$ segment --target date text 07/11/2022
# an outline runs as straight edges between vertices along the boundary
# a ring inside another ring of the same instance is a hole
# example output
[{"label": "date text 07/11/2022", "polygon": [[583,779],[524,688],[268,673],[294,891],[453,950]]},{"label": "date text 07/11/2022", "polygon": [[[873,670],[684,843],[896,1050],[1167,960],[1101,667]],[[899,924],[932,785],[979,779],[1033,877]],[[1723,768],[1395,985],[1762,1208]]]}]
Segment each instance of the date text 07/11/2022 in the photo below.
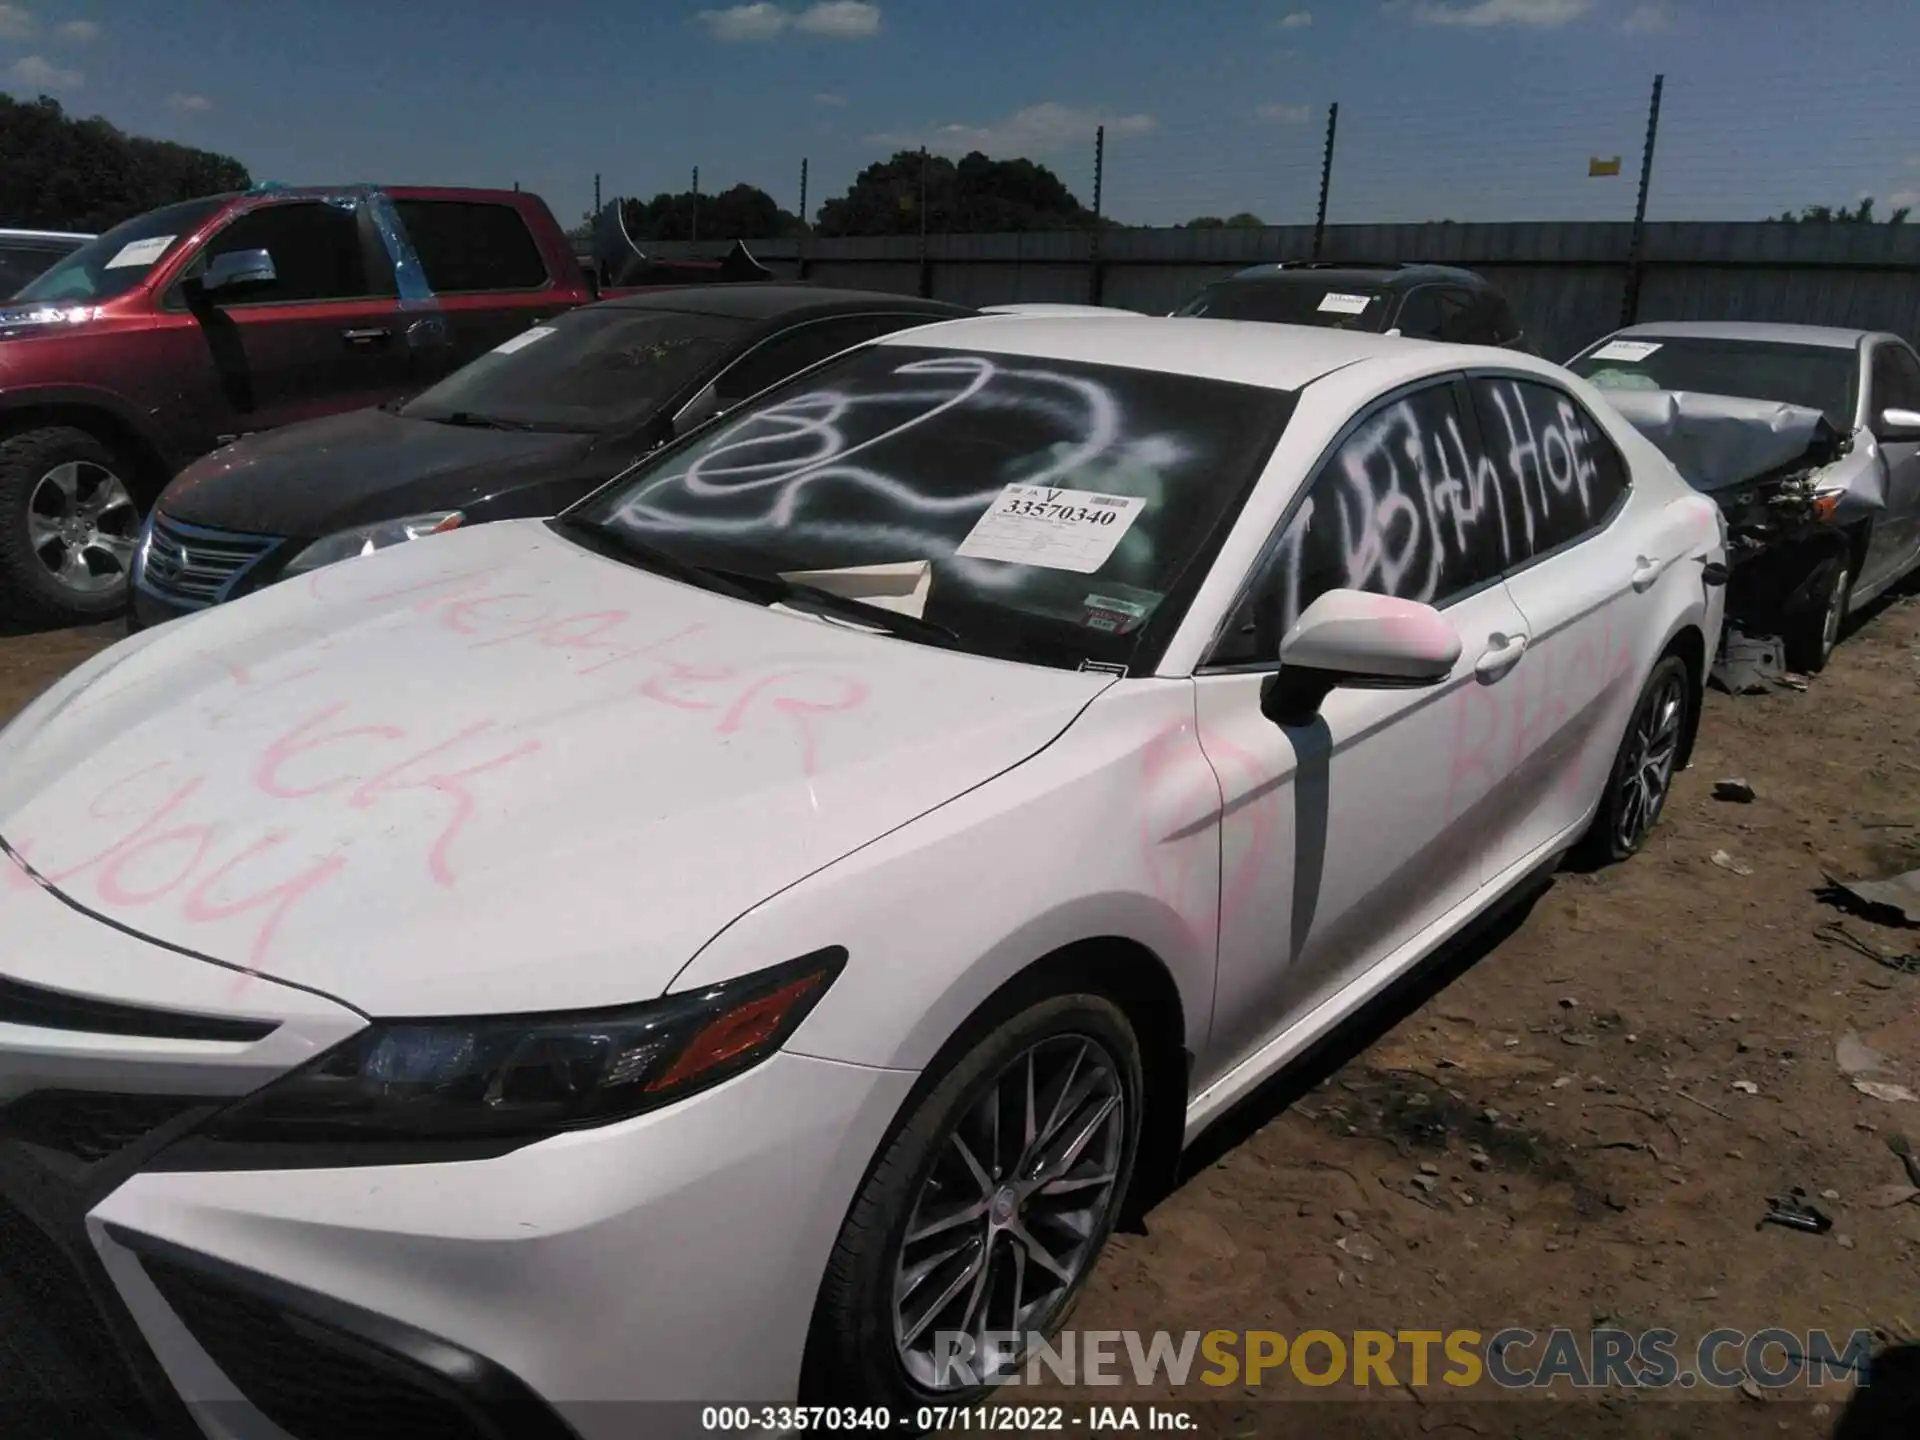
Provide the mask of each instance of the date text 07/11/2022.
[{"label": "date text 07/11/2022", "polygon": [[781,1406],[710,1406],[702,1410],[702,1429],[710,1433],[734,1432],[758,1436],[783,1436],[811,1432],[930,1435],[971,1433],[1024,1435],[1052,1433],[1104,1436],[1141,1432],[1180,1433],[1195,1430],[1199,1422],[1185,1410],[1146,1405],[979,1405],[967,1406],[927,1405],[910,1412],[893,1412],[883,1407]]}]

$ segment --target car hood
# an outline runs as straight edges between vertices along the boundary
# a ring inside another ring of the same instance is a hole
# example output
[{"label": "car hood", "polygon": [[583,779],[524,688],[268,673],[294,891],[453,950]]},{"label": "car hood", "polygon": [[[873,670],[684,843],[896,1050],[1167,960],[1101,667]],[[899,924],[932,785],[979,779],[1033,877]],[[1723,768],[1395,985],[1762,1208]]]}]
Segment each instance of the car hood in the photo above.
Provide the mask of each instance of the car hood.
[{"label": "car hood", "polygon": [[1823,462],[1838,453],[1838,437],[1819,410],[1766,400],[1687,392],[1606,390],[1606,399],[1638,430],[1655,444],[1694,487],[1708,493],[1737,487],[1805,459],[1809,465]]},{"label": "car hood", "polygon": [[0,739],[0,836],[18,861],[0,861],[0,934],[7,895],[38,879],[77,906],[167,946],[321,992],[375,1015],[502,1013],[627,1003],[656,995],[707,941],[741,914],[829,863],[1028,758],[1057,737],[1112,678],[961,655],[715,595],[587,553],[536,521],[508,521],[399,546],[146,632],[87,664],[32,705]]},{"label": "car hood", "polygon": [[528,472],[540,474],[583,457],[595,447],[595,436],[504,431],[408,419],[381,409],[367,409],[290,425],[241,439],[192,463],[169,486],[159,506],[169,517],[192,524],[264,535],[315,537],[350,526],[433,509],[459,508]]}]

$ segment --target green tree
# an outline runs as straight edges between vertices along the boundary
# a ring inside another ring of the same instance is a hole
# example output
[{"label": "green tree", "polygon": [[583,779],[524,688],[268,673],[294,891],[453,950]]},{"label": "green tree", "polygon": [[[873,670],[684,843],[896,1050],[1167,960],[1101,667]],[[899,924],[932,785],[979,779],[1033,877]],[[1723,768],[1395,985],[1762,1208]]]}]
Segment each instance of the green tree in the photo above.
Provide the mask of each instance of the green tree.
[{"label": "green tree", "polygon": [[[1805,207],[1797,213],[1789,210],[1773,218],[1786,223],[1875,223],[1873,196],[1861,198],[1856,207],[1816,205]],[[1900,206],[1888,214],[1884,223],[1901,224],[1906,222],[1912,210],[1912,206]]]},{"label": "green tree", "polygon": [[1174,227],[1193,229],[1220,229],[1265,228],[1268,223],[1252,212],[1238,212],[1227,217],[1205,216],[1197,217]]},{"label": "green tree", "polygon": [[716,194],[695,196],[692,191],[658,194],[651,200],[625,199],[621,209],[629,233],[637,240],[685,240],[695,238],[696,220],[698,237],[719,240],[759,240],[792,236],[805,230],[800,218],[780,207],[769,193],[743,183]]},{"label": "green tree", "polygon": [[169,142],[125,135],[101,117],[78,119],[67,115],[57,101],[45,96],[30,102],[0,94],[0,212],[9,224],[31,228],[100,231],[159,206],[201,196],[245,189],[252,183],[246,168],[234,158]]},{"label": "green tree", "polygon": [[817,231],[824,236],[912,234],[923,228],[920,210],[924,188],[925,228],[929,233],[981,233],[1089,229],[1103,223],[1071,193],[1063,181],[1047,167],[1027,159],[993,160],[976,150],[958,160],[905,150],[863,169],[844,195],[825,201],[817,215]]}]

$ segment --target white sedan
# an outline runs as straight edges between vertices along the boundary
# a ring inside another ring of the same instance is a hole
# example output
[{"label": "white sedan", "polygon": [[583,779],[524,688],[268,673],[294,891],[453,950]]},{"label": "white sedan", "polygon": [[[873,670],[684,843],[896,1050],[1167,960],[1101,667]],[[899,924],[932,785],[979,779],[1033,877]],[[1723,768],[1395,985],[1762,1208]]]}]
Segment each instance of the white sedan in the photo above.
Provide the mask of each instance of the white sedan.
[{"label": "white sedan", "polygon": [[497,1434],[667,1434],[610,1401],[849,1401],[893,1410],[967,1398],[1059,1320],[1126,1205],[1155,1197],[1188,1139],[1392,981],[1581,844],[1603,860],[1642,845],[1687,754],[1722,616],[1720,515],[1582,380],[1530,356],[1315,329],[1183,319],[991,317],[909,331],[835,358],[684,437],[554,522],[505,522],[394,548],[139,635],[78,669],[0,734],[0,1277],[47,1297],[39,1355],[75,1355],[86,1389],[194,1405],[212,1435],[258,1410],[295,1438],[367,1433],[399,1413]]}]

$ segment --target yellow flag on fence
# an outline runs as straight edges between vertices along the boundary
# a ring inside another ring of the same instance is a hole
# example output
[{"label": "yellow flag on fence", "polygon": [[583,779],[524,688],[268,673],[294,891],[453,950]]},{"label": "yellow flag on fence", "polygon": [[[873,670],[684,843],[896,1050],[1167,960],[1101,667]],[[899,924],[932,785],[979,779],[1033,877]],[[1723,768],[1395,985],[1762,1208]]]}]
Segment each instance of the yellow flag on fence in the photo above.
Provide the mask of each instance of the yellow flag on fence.
[{"label": "yellow flag on fence", "polygon": [[1621,172],[1622,158],[1617,155],[1611,158],[1589,157],[1589,177],[1618,176]]}]

